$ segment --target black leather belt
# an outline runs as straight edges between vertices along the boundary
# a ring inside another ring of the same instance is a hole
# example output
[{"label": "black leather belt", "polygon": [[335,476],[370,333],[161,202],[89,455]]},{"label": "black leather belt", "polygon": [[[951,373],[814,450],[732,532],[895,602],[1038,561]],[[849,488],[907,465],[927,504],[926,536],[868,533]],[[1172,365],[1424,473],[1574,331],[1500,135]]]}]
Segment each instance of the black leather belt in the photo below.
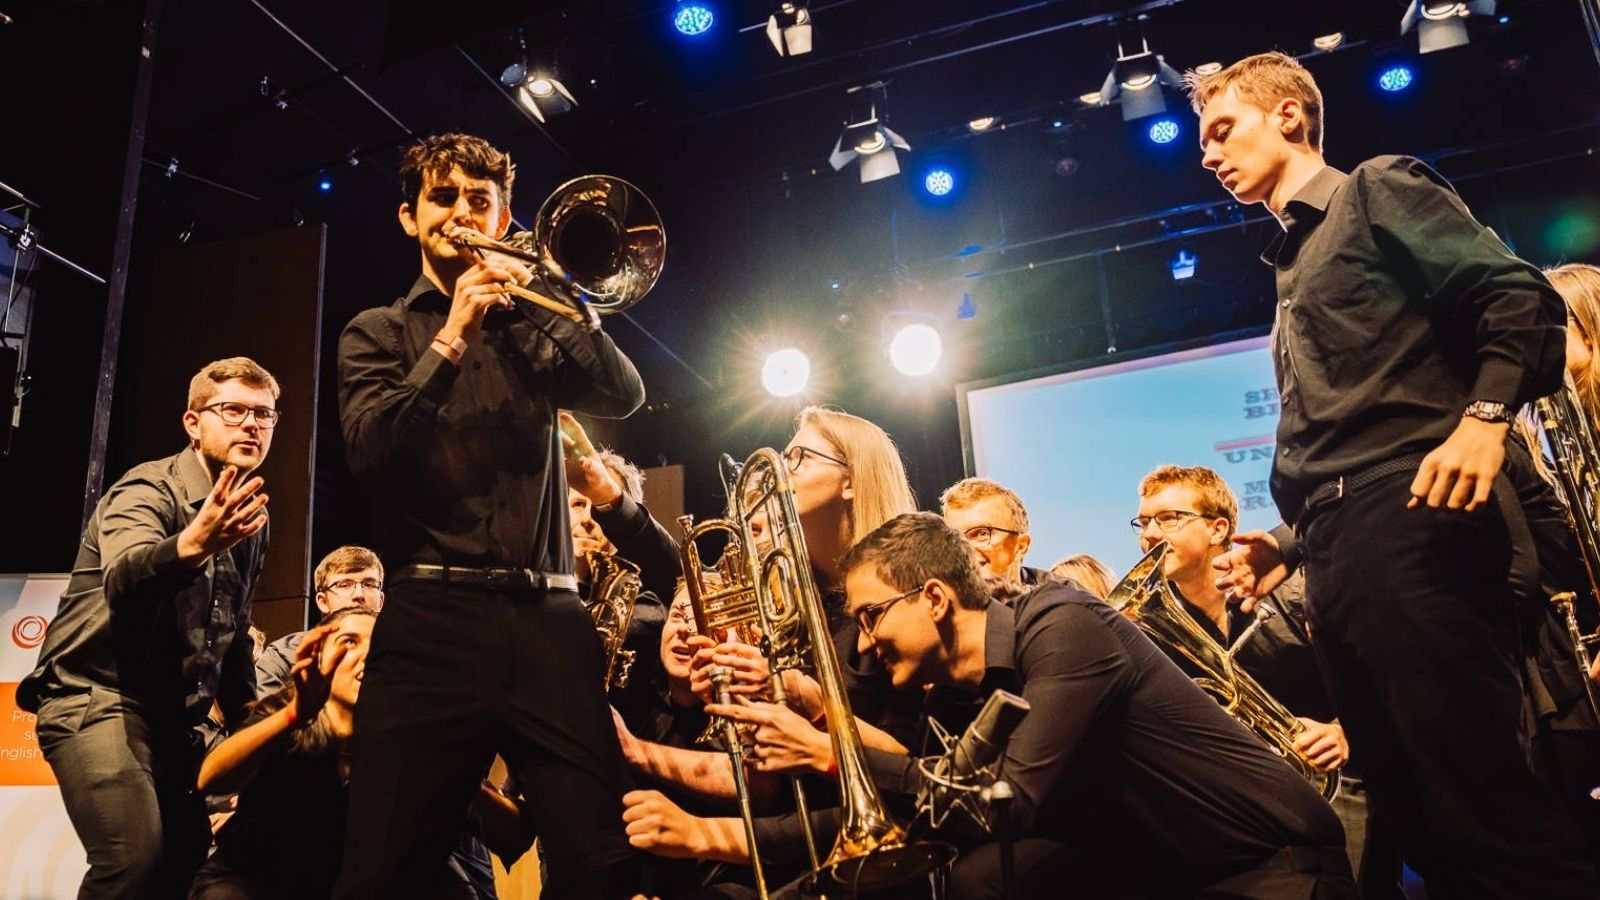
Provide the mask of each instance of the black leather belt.
[{"label": "black leather belt", "polygon": [[417,581],[485,588],[536,591],[561,590],[577,592],[578,580],[571,574],[546,572],[524,568],[499,567],[495,568],[476,568],[421,564],[403,567],[391,575],[390,582]]},{"label": "black leather belt", "polygon": [[1327,503],[1342,499],[1345,495],[1353,493],[1387,477],[1404,472],[1415,472],[1420,466],[1426,454],[1413,454],[1379,463],[1345,476],[1321,484],[1308,495],[1304,503],[1304,511],[1309,512]]}]

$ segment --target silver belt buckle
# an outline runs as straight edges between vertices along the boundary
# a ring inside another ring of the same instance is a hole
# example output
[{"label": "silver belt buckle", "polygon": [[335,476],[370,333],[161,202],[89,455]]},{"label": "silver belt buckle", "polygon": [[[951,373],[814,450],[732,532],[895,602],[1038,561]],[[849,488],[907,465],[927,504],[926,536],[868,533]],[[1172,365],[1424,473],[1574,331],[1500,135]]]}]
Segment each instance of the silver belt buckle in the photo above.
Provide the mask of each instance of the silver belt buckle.
[{"label": "silver belt buckle", "polygon": [[1342,499],[1344,493],[1345,483],[1345,476],[1340,476],[1336,481],[1336,499]]}]

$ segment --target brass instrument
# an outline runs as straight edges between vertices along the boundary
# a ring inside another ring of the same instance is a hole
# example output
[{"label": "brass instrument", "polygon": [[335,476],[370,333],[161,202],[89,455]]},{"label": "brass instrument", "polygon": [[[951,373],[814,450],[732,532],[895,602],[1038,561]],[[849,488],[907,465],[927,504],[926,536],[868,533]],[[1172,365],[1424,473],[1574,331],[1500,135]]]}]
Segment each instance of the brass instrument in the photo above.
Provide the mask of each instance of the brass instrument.
[{"label": "brass instrument", "polygon": [[[683,556],[699,627],[733,627],[751,609],[761,630],[760,644],[770,663],[774,702],[783,702],[782,671],[801,666],[807,643],[821,693],[839,779],[840,823],[838,838],[827,858],[817,858],[803,792],[795,781],[797,803],[814,865],[802,888],[807,893],[837,892],[846,894],[900,884],[919,878],[954,859],[954,848],[938,842],[909,842],[905,831],[888,812],[867,769],[864,750],[847,697],[826,614],[818,591],[783,459],[777,451],[763,447],[747,459],[730,491],[730,516],[691,527]],[[730,579],[716,596],[697,589],[693,575],[703,570],[694,540],[711,529],[728,532],[728,546],[723,559]],[[759,542],[754,534],[757,521],[763,531]],[[752,859],[760,854],[752,842]]]},{"label": "brass instrument", "polygon": [[585,602],[602,642],[606,664],[603,684],[605,691],[626,687],[636,653],[623,647],[641,584],[638,566],[613,554],[594,551],[585,554],[589,575],[589,592]]},{"label": "brass instrument", "polygon": [[516,232],[501,242],[466,227],[455,231],[451,239],[460,246],[506,255],[530,264],[535,274],[531,288],[508,285],[506,291],[585,325],[597,325],[596,314],[617,313],[636,304],[654,285],[664,266],[665,234],[659,214],[646,196],[630,182],[610,176],[590,175],[571,180],[557,188],[541,207],[530,231]]},{"label": "brass instrument", "polygon": [[[1557,481],[1569,522],[1577,536],[1580,553],[1594,596],[1600,599],[1600,451],[1597,447],[1594,433],[1580,404],[1569,373],[1563,390],[1534,402],[1538,420],[1552,454]],[[1600,720],[1600,697],[1589,673],[1592,661],[1589,647],[1600,640],[1600,634],[1583,634],[1575,610],[1577,595],[1573,592],[1560,592],[1550,598],[1564,617],[1588,700],[1596,718]]]},{"label": "brass instrument", "polygon": [[1163,541],[1146,554],[1106,598],[1106,603],[1129,618],[1157,644],[1186,658],[1203,673],[1194,682],[1217,700],[1226,712],[1260,738],[1268,748],[1295,768],[1325,799],[1332,800],[1338,793],[1340,774],[1319,771],[1293,747],[1295,739],[1306,726],[1269,694],[1247,672],[1235,665],[1232,654],[1207,633],[1181,605],[1164,574],[1164,559],[1169,546]]}]

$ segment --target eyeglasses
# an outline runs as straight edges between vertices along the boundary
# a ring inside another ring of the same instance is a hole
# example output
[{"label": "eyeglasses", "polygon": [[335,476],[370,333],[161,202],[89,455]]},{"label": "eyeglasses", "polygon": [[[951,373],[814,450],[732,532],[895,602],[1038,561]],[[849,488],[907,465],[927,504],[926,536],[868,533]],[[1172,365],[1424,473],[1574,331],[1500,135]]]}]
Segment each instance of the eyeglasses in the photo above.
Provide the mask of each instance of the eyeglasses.
[{"label": "eyeglasses", "polygon": [[347,595],[355,592],[358,588],[370,592],[378,592],[382,590],[383,586],[382,582],[374,579],[366,579],[358,581],[353,579],[341,579],[325,585],[322,589],[327,592]]},{"label": "eyeglasses", "polygon": [[983,525],[970,528],[963,532],[963,536],[970,545],[981,548],[988,548],[1001,539],[1001,534],[1014,535],[1020,535],[1020,531],[989,525]]},{"label": "eyeglasses", "polygon": [[802,445],[796,445],[788,448],[783,455],[788,471],[792,474],[798,471],[804,460],[808,455],[817,457],[821,459],[835,464],[841,467],[848,468],[849,464],[845,461]]},{"label": "eyeglasses", "polygon": [[1181,510],[1166,510],[1150,516],[1137,516],[1130,520],[1129,524],[1137,532],[1143,532],[1148,524],[1153,521],[1162,532],[1172,532],[1182,526],[1189,518],[1203,518],[1202,514],[1193,511]]},{"label": "eyeglasses", "polygon": [[242,425],[247,418],[253,416],[256,423],[260,428],[269,429],[276,425],[281,415],[280,411],[266,407],[254,407],[234,402],[220,402],[201,407],[196,411],[211,411],[217,414],[224,423],[230,426]]},{"label": "eyeglasses", "polygon": [[870,637],[874,636],[875,629],[888,609],[898,602],[922,591],[924,586],[921,585],[881,602],[858,609],[854,614],[861,631]]}]

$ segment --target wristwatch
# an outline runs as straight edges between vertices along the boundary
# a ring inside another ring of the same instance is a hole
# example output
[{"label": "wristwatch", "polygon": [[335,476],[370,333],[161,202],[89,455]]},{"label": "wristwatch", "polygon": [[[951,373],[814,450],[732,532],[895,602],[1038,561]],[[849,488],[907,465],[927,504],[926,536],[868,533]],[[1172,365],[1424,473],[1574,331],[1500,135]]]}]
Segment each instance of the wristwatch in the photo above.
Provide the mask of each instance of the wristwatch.
[{"label": "wristwatch", "polygon": [[1486,422],[1507,424],[1513,422],[1513,415],[1509,406],[1502,402],[1482,400],[1478,400],[1469,404],[1465,409],[1463,415],[1472,417]]}]

